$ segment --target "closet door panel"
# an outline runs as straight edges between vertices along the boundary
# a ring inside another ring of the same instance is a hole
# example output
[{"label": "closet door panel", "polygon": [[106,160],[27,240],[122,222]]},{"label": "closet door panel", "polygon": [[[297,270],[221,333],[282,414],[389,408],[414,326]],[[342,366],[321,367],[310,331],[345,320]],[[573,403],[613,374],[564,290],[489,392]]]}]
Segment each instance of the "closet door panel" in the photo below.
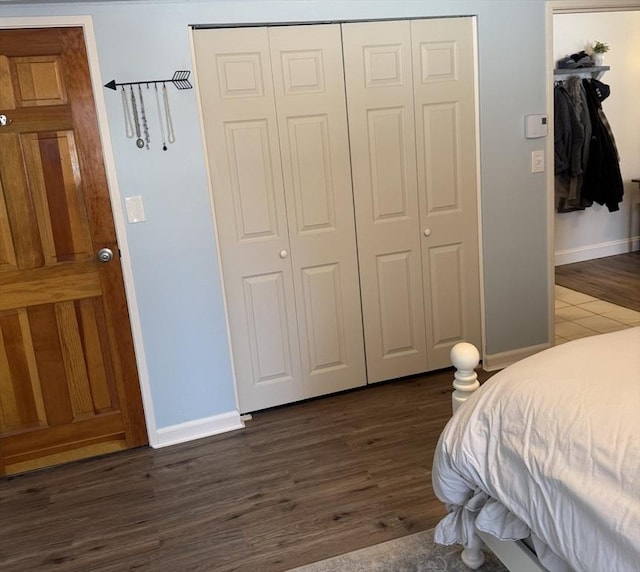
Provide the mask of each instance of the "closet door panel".
[{"label": "closet door panel", "polygon": [[289,240],[268,39],[267,28],[200,30],[193,33],[198,72],[198,78],[220,249],[240,409],[245,412],[293,401],[303,398],[297,319],[295,309],[291,259],[282,253],[289,253]]},{"label": "closet door panel", "polygon": [[358,244],[367,361],[368,381],[373,382],[421,372],[427,370],[418,208],[411,43],[409,22],[395,21],[343,24],[343,42]]},{"label": "closet door panel", "polygon": [[368,110],[366,118],[371,183],[370,196],[372,211],[371,220],[375,222],[390,221],[394,219],[400,223],[406,221],[408,215],[410,183],[407,179],[407,144],[407,125],[405,109],[401,107]]},{"label": "closet door panel", "polygon": [[465,306],[463,286],[465,280],[464,261],[464,246],[459,243],[428,248],[427,255],[429,259],[429,281],[428,285],[431,313],[430,330],[432,334],[433,346],[438,347],[447,346],[454,340],[460,340],[464,332],[464,313]]},{"label": "closet door panel", "polygon": [[329,131],[329,123],[326,115],[287,118],[287,141],[283,144],[288,146],[290,170],[285,175],[290,183],[295,211],[290,218],[295,226],[290,230],[297,236],[311,235],[310,242],[323,231],[333,234],[336,230],[336,214],[332,180]]},{"label": "closet door panel", "polygon": [[291,336],[287,314],[287,305],[284,273],[279,272],[243,277],[243,292],[247,316],[246,329],[248,333],[254,385],[271,384],[275,381],[291,381],[294,371],[290,346],[286,342]]},{"label": "closet door panel", "polygon": [[224,126],[229,169],[229,191],[234,210],[236,237],[239,244],[253,241],[276,238],[279,234],[278,203],[270,145],[269,127],[267,121],[263,119],[254,121],[237,121],[227,122]]},{"label": "closet door panel", "polygon": [[302,285],[309,355],[309,370],[312,376],[331,371],[341,370],[348,367],[344,334],[345,329],[343,303],[340,293],[340,268],[337,264],[302,269]]},{"label": "closet door panel", "polygon": [[446,102],[427,105],[423,105],[420,111],[422,124],[417,131],[422,134],[421,148],[423,152],[420,156],[422,160],[422,170],[424,174],[424,207],[427,215],[456,211],[460,206],[460,191],[458,178],[461,155],[460,151],[459,130],[460,115],[457,103]]},{"label": "closet door panel", "polygon": [[425,286],[425,308],[429,362],[431,368],[447,367],[451,346],[460,341],[468,341],[477,345],[481,343],[479,257],[478,238],[478,194],[476,172],[475,59],[475,34],[473,18],[432,19],[411,21],[413,51],[418,187],[420,222],[422,228],[423,278]]},{"label": "closet door panel", "polygon": [[352,191],[340,32],[340,25],[269,27],[269,36],[289,230],[305,393],[309,397],[366,384]]},{"label": "closet door panel", "polygon": [[415,252],[409,251],[381,255],[376,258],[377,266],[377,283],[380,296],[380,316],[382,337],[381,341],[382,345],[381,352],[384,360],[391,360],[402,356],[417,355],[420,350],[416,342],[416,317],[419,313],[414,305],[414,301],[419,298],[414,291],[416,286],[413,272]]}]

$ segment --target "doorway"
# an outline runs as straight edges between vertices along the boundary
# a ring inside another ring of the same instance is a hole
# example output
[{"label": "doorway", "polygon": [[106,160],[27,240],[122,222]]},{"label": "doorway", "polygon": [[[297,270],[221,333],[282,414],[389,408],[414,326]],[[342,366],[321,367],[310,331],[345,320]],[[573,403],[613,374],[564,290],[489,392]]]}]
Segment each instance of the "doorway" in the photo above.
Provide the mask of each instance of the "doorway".
[{"label": "doorway", "polygon": [[[0,474],[15,473],[148,443],[129,316],[92,89],[83,27],[2,29],[0,57],[0,112],[7,118],[0,134],[0,305]],[[103,263],[95,256],[100,251]]]},{"label": "doorway", "polygon": [[[585,0],[572,2],[549,2],[547,6],[547,28],[548,112],[551,128],[547,151],[549,159],[548,184],[548,206],[550,301],[561,307],[560,315],[550,303],[550,338],[558,343],[599,332],[600,327],[608,327],[601,317],[603,312],[615,312],[621,316],[621,308],[611,308],[598,299],[566,291],[556,285],[556,266],[564,271],[580,271],[580,265],[591,261],[589,269],[601,258],[603,264],[614,264],[608,257],[638,250],[638,229],[640,225],[640,192],[632,180],[640,171],[640,151],[637,133],[640,128],[640,120],[635,99],[640,72],[634,56],[640,48],[640,3],[631,1],[611,2],[591,2]],[[553,161],[553,91],[555,78],[552,71],[558,59],[583,50],[590,51],[589,46],[595,40],[610,44],[611,50],[606,55],[605,65],[611,67],[598,78],[611,87],[610,97],[602,105],[613,131],[618,148],[624,189],[624,198],[619,211],[610,213],[606,207],[596,204],[582,211],[557,213],[555,207]],[[590,310],[600,310],[594,314],[585,312],[586,307],[572,308],[576,305],[587,304]],[[588,324],[600,326],[595,332],[588,328]]]}]

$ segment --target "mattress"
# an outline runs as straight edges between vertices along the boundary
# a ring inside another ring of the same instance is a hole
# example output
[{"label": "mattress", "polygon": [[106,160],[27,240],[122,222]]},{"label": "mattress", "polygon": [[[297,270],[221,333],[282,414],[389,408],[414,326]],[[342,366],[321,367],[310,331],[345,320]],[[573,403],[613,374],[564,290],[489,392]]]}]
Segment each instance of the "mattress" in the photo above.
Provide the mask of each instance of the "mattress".
[{"label": "mattress", "polygon": [[493,376],[460,407],[441,434],[434,459],[433,482],[435,494],[447,505],[448,514],[436,527],[435,541],[442,544],[465,543],[476,527],[503,540],[516,540],[531,537],[542,564],[551,571],[592,571],[631,572],[640,569],[640,326],[622,331],[585,338],[554,347],[516,363]]}]

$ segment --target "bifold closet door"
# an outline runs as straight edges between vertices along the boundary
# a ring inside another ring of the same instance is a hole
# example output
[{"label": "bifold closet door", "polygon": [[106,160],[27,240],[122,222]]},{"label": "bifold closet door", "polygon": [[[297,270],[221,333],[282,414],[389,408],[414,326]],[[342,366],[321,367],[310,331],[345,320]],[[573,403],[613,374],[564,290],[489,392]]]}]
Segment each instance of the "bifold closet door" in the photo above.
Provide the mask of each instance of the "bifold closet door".
[{"label": "bifold closet door", "polygon": [[442,18],[411,21],[418,184],[423,276],[427,333],[427,350],[429,369],[449,367],[451,347],[462,340],[481,346],[481,337],[477,175],[475,83],[475,35],[473,18]]},{"label": "bifold closet door", "polygon": [[286,213],[267,29],[251,28],[247,29],[222,29],[194,31],[194,39],[198,78],[227,305],[238,396],[243,412],[304,398],[299,347]]},{"label": "bifold closet door", "polygon": [[343,43],[363,307],[368,380],[374,382],[449,366],[449,348],[460,340],[480,343],[480,319],[476,161],[474,35],[472,18],[441,19],[343,24]]},{"label": "bifold closet door", "polygon": [[305,398],[365,385],[366,379],[351,177],[340,25],[270,26],[269,35],[290,241]]},{"label": "bifold closet door", "polygon": [[410,21],[387,21],[343,24],[343,44],[358,242],[368,379],[373,382],[409,375],[427,370],[425,326],[419,224],[414,105],[412,79],[412,55]]},{"label": "bifold closet door", "polygon": [[243,413],[366,384],[348,149],[339,25],[295,27],[264,27],[198,30],[194,32],[198,78],[209,161],[240,408]]}]

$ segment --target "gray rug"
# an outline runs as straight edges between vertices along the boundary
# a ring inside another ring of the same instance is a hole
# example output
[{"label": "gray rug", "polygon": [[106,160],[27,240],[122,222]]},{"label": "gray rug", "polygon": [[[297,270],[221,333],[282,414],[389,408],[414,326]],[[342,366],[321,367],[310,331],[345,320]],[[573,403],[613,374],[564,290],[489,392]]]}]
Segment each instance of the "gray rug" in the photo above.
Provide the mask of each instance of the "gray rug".
[{"label": "gray rug", "polygon": [[[457,545],[449,546],[436,545],[433,541],[433,529],[400,538],[294,569],[287,572],[469,572],[468,568],[461,562],[460,555],[462,547]],[[505,568],[493,553],[485,548],[486,561],[476,572],[507,572]]]}]

